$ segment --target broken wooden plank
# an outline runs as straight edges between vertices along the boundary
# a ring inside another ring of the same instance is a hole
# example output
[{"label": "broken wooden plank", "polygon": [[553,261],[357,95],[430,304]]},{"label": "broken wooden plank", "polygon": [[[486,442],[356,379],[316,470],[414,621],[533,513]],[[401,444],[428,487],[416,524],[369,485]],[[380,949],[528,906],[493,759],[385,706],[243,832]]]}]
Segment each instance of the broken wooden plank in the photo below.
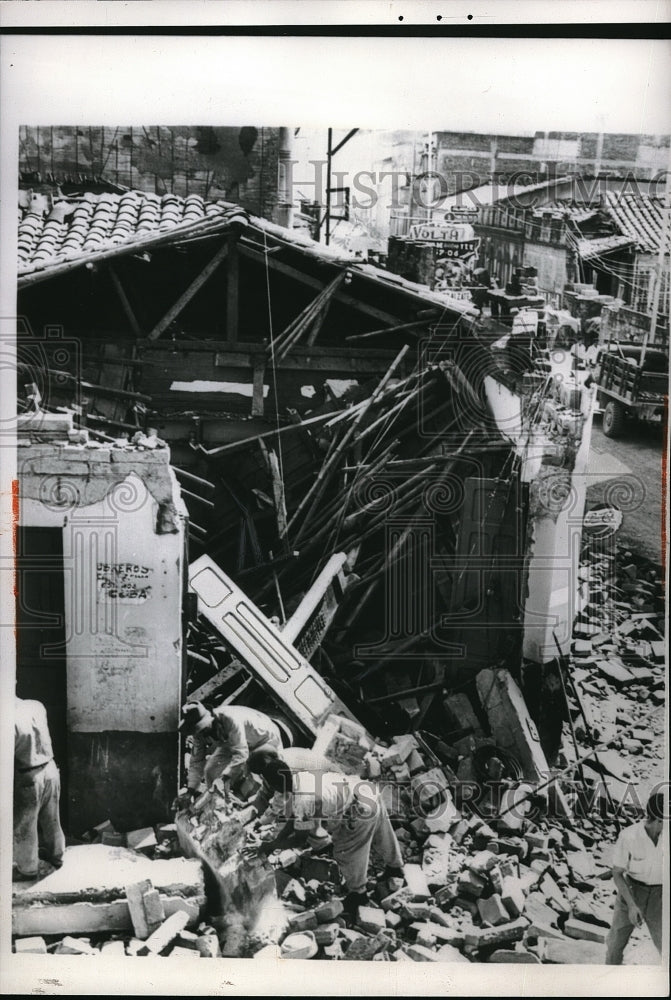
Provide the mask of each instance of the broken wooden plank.
[{"label": "broken wooden plank", "polygon": [[110,264],[108,268],[110,276],[130,325],[132,331],[138,337],[143,337],[143,332],[128,299],[124,288],[114,266]]},{"label": "broken wooden plank", "polygon": [[233,234],[228,238],[228,257],[226,291],[226,330],[228,343],[237,344],[239,317],[239,257],[237,240]]}]

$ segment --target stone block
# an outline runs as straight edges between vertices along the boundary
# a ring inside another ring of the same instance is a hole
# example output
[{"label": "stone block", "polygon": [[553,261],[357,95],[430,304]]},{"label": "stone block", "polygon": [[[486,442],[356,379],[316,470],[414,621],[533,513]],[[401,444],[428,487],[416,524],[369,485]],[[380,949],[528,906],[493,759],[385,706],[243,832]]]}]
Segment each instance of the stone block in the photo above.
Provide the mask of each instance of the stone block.
[{"label": "stone block", "polygon": [[472,950],[477,950],[484,947],[490,947],[521,940],[529,923],[525,918],[521,917],[514,921],[492,927],[472,928],[465,932],[465,947]]},{"label": "stone block", "polygon": [[501,896],[503,904],[510,917],[514,919],[520,916],[524,911],[526,900],[522,885],[519,879],[512,876],[505,876],[502,881],[502,889]]},{"label": "stone block", "polygon": [[378,953],[389,948],[390,940],[383,933],[379,933],[374,937],[367,938],[362,936],[350,943],[345,953],[346,960],[351,961],[370,961]]},{"label": "stone block", "polygon": [[544,938],[539,949],[539,955],[543,962],[554,964],[571,964],[604,965],[605,950],[603,945],[589,941],[569,939],[565,937],[561,939]]},{"label": "stone block", "polygon": [[433,948],[436,944],[436,937],[431,932],[429,923],[418,923],[418,924],[411,925],[416,928],[416,944],[429,948]]},{"label": "stone block", "polygon": [[484,878],[490,870],[494,868],[498,863],[498,859],[497,855],[490,851],[481,851],[467,858],[465,863],[467,868],[472,872],[478,874]]},{"label": "stone block", "polygon": [[317,919],[321,923],[328,923],[333,921],[343,913],[343,905],[340,899],[333,899],[316,907],[314,911]]},{"label": "stone block", "polygon": [[92,947],[89,940],[70,936],[65,936],[58,945],[54,954],[83,955],[95,955],[99,954],[98,950]]},{"label": "stone block", "polygon": [[198,951],[190,948],[183,947],[176,945],[170,952],[168,957],[179,958],[195,958],[199,959],[201,957]]},{"label": "stone block", "polygon": [[189,921],[189,914],[184,910],[178,910],[169,917],[144,943],[145,953],[157,955],[172,943],[182,929],[184,929]]},{"label": "stone block", "polygon": [[420,803],[421,803],[441,794],[449,787],[446,776],[440,768],[436,767],[428,771],[419,774],[412,778],[411,783],[411,788],[413,797],[417,797]]},{"label": "stone block", "polygon": [[320,945],[332,945],[336,940],[341,927],[337,922],[319,924],[314,931],[315,940]]},{"label": "stone block", "polygon": [[525,779],[543,781],[548,771],[548,765],[540,743],[538,733],[529,713],[522,693],[509,672],[504,668],[480,670],[477,675],[476,682],[478,693],[485,709],[493,738],[498,746],[508,750],[520,760]]},{"label": "stone block", "polygon": [[541,964],[540,958],[532,952],[525,949],[497,949],[488,958],[488,963],[511,964]]},{"label": "stone block", "polygon": [[415,902],[421,902],[427,900],[431,894],[424,873],[420,865],[414,864],[407,864],[402,868],[411,900]]},{"label": "stone block", "polygon": [[597,660],[596,665],[598,670],[618,687],[625,686],[634,683],[635,679],[634,675],[620,662],[615,658],[607,659],[603,659]]},{"label": "stone block", "polygon": [[153,827],[148,827],[128,832],[126,835],[126,843],[129,849],[136,850],[145,853],[150,853],[157,845],[157,840]]},{"label": "stone block", "polygon": [[509,922],[510,916],[501,898],[498,894],[493,894],[491,897],[478,899],[478,910],[483,924],[488,924],[494,927]]},{"label": "stone block", "polygon": [[468,958],[462,954],[459,948],[449,943],[447,943],[440,946],[436,952],[436,960],[442,962],[460,963],[469,962]]},{"label": "stone block", "polygon": [[437,951],[431,949],[431,948],[418,944],[413,944],[407,947],[407,953],[413,961],[422,962],[433,962],[440,961]]},{"label": "stone block", "polygon": [[603,927],[574,918],[569,918],[565,923],[563,930],[565,935],[571,938],[604,944],[608,933],[608,929]]},{"label": "stone block", "polygon": [[401,909],[401,913],[404,918],[413,921],[424,921],[430,919],[431,911],[431,907],[426,903],[422,903],[406,902]]},{"label": "stone block", "polygon": [[417,934],[419,941],[419,935],[423,933],[430,937],[435,941],[446,943],[456,946],[462,945],[464,941],[464,931],[432,921],[411,923],[411,930]]},{"label": "stone block", "polygon": [[374,907],[366,906],[359,906],[357,916],[357,924],[362,930],[372,934],[376,934],[386,926],[385,911]]},{"label": "stone block", "polygon": [[203,958],[216,958],[221,957],[221,952],[217,935],[213,933],[199,935],[196,942],[196,949]]},{"label": "stone block", "polygon": [[146,939],[161,925],[165,918],[165,913],[159,893],[154,889],[150,880],[146,879],[126,886],[125,891],[134,932],[136,937],[142,940]]},{"label": "stone block", "polygon": [[47,947],[44,938],[37,936],[15,939],[14,946],[14,952],[24,954],[30,953],[39,954],[47,954]]},{"label": "stone block", "polygon": [[101,954],[107,957],[112,957],[125,955],[125,948],[123,940],[110,940],[102,943],[101,950]]},{"label": "stone block", "polygon": [[289,918],[289,925],[292,932],[300,932],[309,930],[313,930],[317,927],[318,923],[314,910],[310,910],[294,914]]},{"label": "stone block", "polygon": [[446,696],[443,700],[443,706],[446,717],[446,723],[449,730],[455,732],[461,729],[470,728],[477,734],[481,733],[481,727],[469,697],[464,692],[458,692]]},{"label": "stone block", "polygon": [[457,884],[460,895],[465,895],[473,898],[477,898],[481,896],[486,888],[487,882],[485,878],[478,874],[470,870],[466,870],[459,875]]},{"label": "stone block", "polygon": [[530,849],[534,850],[547,851],[549,848],[549,835],[541,832],[542,831],[530,831],[523,835]]},{"label": "stone block", "polygon": [[386,926],[395,929],[399,927],[402,922],[401,916],[397,913],[393,911],[389,911],[385,913],[385,920]]}]

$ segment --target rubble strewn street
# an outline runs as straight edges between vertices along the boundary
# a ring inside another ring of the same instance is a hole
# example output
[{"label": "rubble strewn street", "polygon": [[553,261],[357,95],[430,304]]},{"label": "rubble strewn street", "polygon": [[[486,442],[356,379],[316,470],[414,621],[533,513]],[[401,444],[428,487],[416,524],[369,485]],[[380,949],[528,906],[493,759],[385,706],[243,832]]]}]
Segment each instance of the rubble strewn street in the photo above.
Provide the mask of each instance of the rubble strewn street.
[{"label": "rubble strewn street", "polygon": [[[584,602],[575,622],[573,648],[567,670],[575,687],[569,702],[576,742],[572,742],[569,721],[565,721],[555,773],[573,808],[571,817],[549,816],[547,790],[541,787],[524,802],[503,797],[517,782],[483,784],[476,798],[460,778],[480,747],[493,746],[484,733],[470,742],[442,743],[432,752],[420,735],[398,735],[387,745],[376,743],[357,724],[331,717],[315,743],[343,770],[374,779],[381,787],[404,856],[404,879],[388,881],[374,863],[368,885],[370,900],[351,921],[344,917],[338,869],[328,850],[300,843],[263,861],[254,848],[273,831],[273,820],[258,816],[251,803],[260,784],[250,776],[244,786],[248,802],[216,783],[173,823],[120,835],[105,821],[88,838],[107,858],[118,885],[132,878],[117,895],[128,902],[126,924],[105,889],[106,902],[96,903],[80,873],[81,891],[71,875],[79,847],[68,847],[64,868],[28,889],[14,887],[16,952],[78,955],[111,954],[207,957],[301,958],[390,961],[600,964],[614,899],[608,856],[618,829],[637,814],[651,787],[663,777],[664,612],[660,569],[627,550],[587,542],[580,571]],[[216,879],[223,905],[216,915],[203,894],[202,874],[187,890],[175,865],[199,865],[197,861],[178,860],[182,853],[198,858]],[[90,907],[100,907],[99,930],[77,934],[77,891]],[[632,939],[630,962],[645,964],[654,960],[650,943],[641,932]],[[251,926],[244,918],[245,906],[257,913]],[[118,928],[107,927],[113,907]],[[519,801],[508,813],[500,803]]]}]

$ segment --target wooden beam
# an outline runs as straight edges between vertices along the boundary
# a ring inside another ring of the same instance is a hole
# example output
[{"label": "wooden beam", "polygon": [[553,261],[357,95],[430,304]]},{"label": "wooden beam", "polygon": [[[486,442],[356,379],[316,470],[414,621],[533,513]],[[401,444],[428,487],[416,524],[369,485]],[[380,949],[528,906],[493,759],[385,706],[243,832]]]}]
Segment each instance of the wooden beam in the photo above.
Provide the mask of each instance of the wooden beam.
[{"label": "wooden beam", "polygon": [[[262,264],[267,264],[270,268],[295,279],[313,288],[321,290],[328,283],[319,279],[306,274],[298,269],[279,260],[274,256],[268,255],[247,245],[239,243],[239,251],[243,255]],[[390,325],[395,325],[399,323],[399,317],[368,304],[342,291],[338,291],[335,295],[336,300],[357,310],[373,317],[383,323]]]},{"label": "wooden beam", "polygon": [[180,314],[189,302],[212,275],[224,259],[229,254],[229,245],[225,242],[210,261],[163,317],[149,333],[147,338],[151,341],[158,339],[161,335]]},{"label": "wooden beam", "polygon": [[237,343],[238,337],[239,315],[239,257],[237,240],[231,235],[228,244],[229,252],[228,256],[227,275],[226,325],[227,339],[229,343]]},{"label": "wooden beam", "polygon": [[110,264],[108,270],[132,330],[137,337],[142,337],[143,333],[128,299],[122,284],[113,265]]},{"label": "wooden beam", "polygon": [[264,387],[265,365],[265,360],[262,355],[261,357],[254,359],[253,368],[253,386],[252,405],[251,416],[263,416],[264,412]]}]

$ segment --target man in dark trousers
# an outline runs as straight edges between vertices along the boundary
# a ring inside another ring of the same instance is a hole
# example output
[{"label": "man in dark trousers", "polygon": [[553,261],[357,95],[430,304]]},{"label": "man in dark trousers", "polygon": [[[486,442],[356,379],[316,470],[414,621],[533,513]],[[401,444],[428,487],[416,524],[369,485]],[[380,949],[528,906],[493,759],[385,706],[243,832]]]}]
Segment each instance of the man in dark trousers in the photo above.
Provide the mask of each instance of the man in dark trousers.
[{"label": "man in dark trousers", "polygon": [[28,881],[38,878],[38,858],[41,857],[57,868],[61,867],[65,848],[65,840],[59,817],[60,777],[54,758],[45,707],[38,701],[15,698],[15,732],[13,830],[14,840],[13,879]]},{"label": "man in dark trousers", "polygon": [[664,799],[662,793],[656,792],[650,796],[646,809],[646,818],[622,830],[616,842],[612,859],[612,873],[617,892],[611,928],[607,940],[606,965],[622,965],[624,950],[635,928],[645,923],[655,946],[661,955],[662,945],[662,890],[663,848],[662,829],[664,814]]}]

